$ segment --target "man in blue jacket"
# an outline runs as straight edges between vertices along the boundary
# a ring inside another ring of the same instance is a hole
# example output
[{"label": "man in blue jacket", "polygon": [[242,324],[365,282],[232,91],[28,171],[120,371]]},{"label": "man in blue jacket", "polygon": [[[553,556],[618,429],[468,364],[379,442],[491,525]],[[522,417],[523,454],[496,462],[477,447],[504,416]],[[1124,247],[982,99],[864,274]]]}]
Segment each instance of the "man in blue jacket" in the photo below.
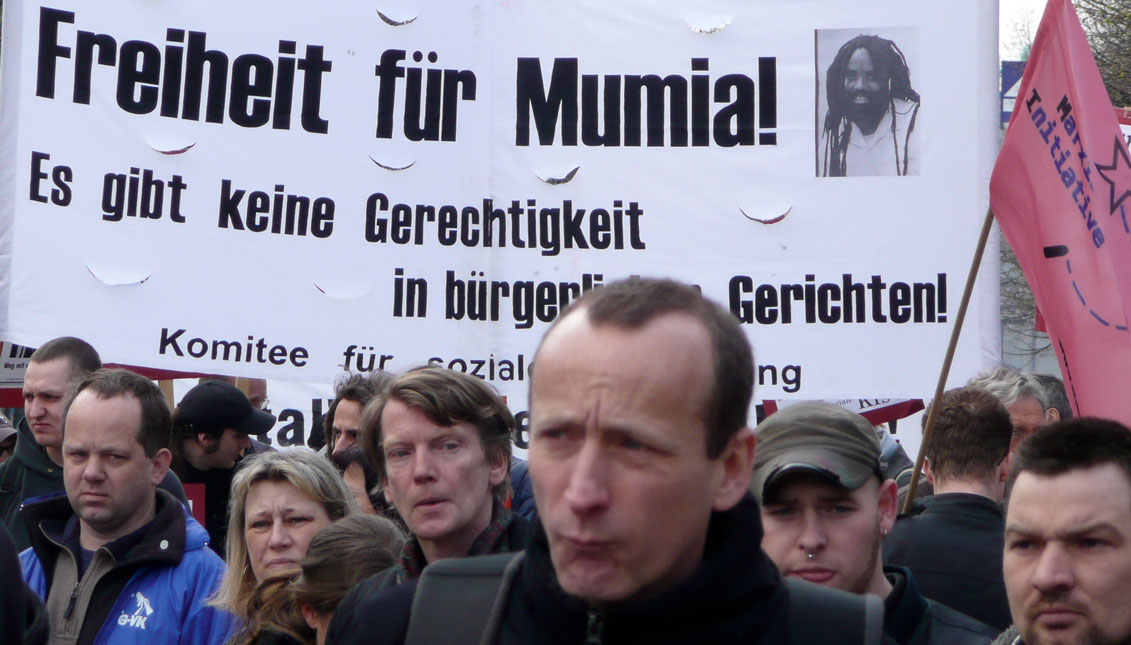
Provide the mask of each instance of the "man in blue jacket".
[{"label": "man in blue jacket", "polygon": [[205,604],[225,572],[223,563],[207,546],[207,533],[170,494],[156,488],[166,474],[170,461],[171,414],[159,389],[150,380],[125,370],[100,370],[78,382],[67,399],[62,416],[62,452],[66,495],[28,502],[21,514],[29,526],[32,546],[21,554],[25,582],[44,599],[50,618],[50,643],[219,643],[225,641],[232,628],[230,616]]}]

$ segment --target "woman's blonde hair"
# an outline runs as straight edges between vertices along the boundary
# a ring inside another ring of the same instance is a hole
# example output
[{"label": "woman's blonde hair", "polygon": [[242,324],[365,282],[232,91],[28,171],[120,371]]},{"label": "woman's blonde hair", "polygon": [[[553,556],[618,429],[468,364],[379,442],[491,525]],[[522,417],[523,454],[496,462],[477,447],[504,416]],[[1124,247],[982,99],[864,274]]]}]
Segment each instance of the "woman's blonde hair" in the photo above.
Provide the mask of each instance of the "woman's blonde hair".
[{"label": "woman's blonde hair", "polygon": [[301,563],[301,575],[292,586],[295,597],[299,602],[309,603],[317,614],[324,616],[332,613],[353,585],[394,565],[405,540],[405,536],[394,522],[386,518],[372,515],[358,514],[341,519],[319,531],[310,542],[307,552]]},{"label": "woman's blonde hair", "polygon": [[247,497],[252,486],[261,482],[287,482],[324,507],[331,521],[359,512],[356,502],[337,470],[326,458],[312,451],[299,449],[290,451],[258,453],[245,458],[233,477],[230,494],[228,536],[226,548],[227,569],[217,592],[209,601],[211,605],[228,611],[247,624],[249,617],[249,604],[257,584],[250,562],[245,540],[245,509]]}]

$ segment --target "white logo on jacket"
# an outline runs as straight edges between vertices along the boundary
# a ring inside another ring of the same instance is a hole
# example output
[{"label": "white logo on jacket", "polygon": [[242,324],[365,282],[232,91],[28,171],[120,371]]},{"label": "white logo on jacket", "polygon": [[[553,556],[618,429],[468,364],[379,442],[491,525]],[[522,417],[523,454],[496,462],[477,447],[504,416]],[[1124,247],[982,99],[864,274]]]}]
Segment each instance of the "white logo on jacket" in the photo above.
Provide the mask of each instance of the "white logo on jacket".
[{"label": "white logo on jacket", "polygon": [[127,625],[144,630],[147,619],[154,611],[148,599],[141,592],[136,592],[133,597],[138,605],[132,616],[124,612],[120,615],[117,621],[118,625],[123,626]]}]

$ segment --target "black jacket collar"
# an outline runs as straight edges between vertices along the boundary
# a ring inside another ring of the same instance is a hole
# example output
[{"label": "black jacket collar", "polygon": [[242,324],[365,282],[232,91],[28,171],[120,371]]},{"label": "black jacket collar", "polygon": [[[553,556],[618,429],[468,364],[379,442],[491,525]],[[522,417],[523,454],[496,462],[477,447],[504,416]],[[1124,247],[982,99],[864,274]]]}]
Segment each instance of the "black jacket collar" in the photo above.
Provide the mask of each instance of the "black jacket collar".
[{"label": "black jacket collar", "polygon": [[912,514],[927,513],[984,517],[1002,519],[1004,515],[1000,505],[987,497],[977,494],[957,492],[953,493],[939,493],[917,500],[912,508]]},{"label": "black jacket collar", "polygon": [[894,587],[885,600],[885,609],[884,632],[900,643],[908,643],[918,628],[929,608],[926,598],[922,596],[908,569],[902,567],[884,566],[882,571]]},{"label": "black jacket collar", "polygon": [[[608,643],[648,642],[653,643],[698,642],[708,643],[757,642],[759,635],[766,642],[784,642],[787,594],[778,572],[760,548],[762,533],[759,508],[748,494],[734,509],[712,515],[702,561],[691,577],[653,597],[640,601],[607,606],[593,612],[600,615],[604,641]],[[514,634],[539,634],[556,642],[584,642],[591,613],[585,603],[566,594],[559,586],[553,569],[544,528],[537,524],[527,545],[527,562],[513,589],[505,629]]]},{"label": "black jacket collar", "polygon": [[[177,500],[164,490],[157,489],[155,515],[143,535],[129,534],[104,545],[116,559],[116,568],[141,564],[175,566],[182,559],[186,542],[186,521],[183,508]],[[30,529],[31,546],[48,572],[53,570],[54,563],[61,549],[66,548],[79,558],[77,531],[68,532],[67,527],[75,515],[65,492],[24,507],[22,514]]]}]

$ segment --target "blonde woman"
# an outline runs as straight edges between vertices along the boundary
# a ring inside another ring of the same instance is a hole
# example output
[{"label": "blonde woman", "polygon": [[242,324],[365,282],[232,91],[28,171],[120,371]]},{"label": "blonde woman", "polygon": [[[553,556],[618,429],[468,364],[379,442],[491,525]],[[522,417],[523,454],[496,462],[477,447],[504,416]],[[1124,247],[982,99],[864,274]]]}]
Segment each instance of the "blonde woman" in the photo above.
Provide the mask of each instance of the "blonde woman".
[{"label": "blonde woman", "polygon": [[227,551],[227,571],[212,604],[230,612],[246,625],[255,621],[249,604],[257,585],[271,575],[297,570],[314,535],[335,520],[359,512],[356,502],[333,465],[325,458],[311,451],[295,450],[286,452],[269,452],[256,454],[246,459],[233,478],[231,491]]},{"label": "blonde woman", "polygon": [[249,613],[254,616],[254,623],[247,625],[229,642],[233,645],[323,645],[330,620],[337,605],[354,584],[393,565],[406,537],[398,526],[386,518],[363,514],[354,514],[336,521],[318,532],[311,541],[301,564],[301,571],[289,571],[270,575],[258,585],[249,603]]}]

